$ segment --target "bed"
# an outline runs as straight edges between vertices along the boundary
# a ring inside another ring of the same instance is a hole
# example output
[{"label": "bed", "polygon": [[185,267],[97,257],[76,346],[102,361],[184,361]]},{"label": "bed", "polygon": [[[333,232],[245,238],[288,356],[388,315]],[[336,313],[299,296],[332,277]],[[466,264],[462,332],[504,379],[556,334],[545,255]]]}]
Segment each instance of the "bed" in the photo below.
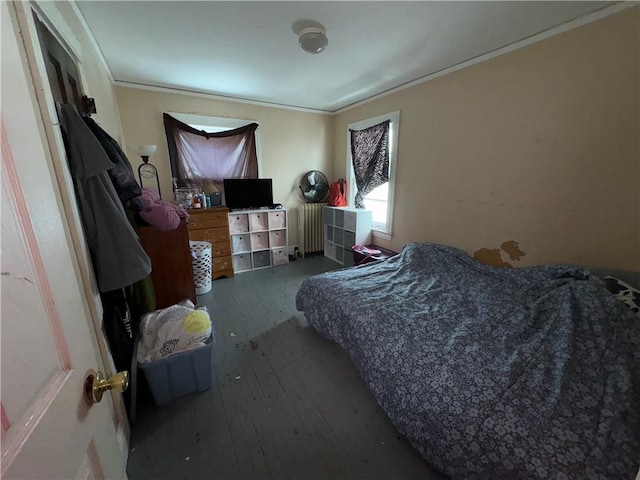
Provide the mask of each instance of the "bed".
[{"label": "bed", "polygon": [[409,243],[399,255],[383,262],[319,274],[304,281],[297,294],[296,306],[319,333],[343,347],[391,421],[431,465],[455,479],[504,478],[579,479],[634,479],[640,462],[640,318],[606,289],[603,281],[582,268],[561,265],[500,269],[481,264],[462,251],[449,246]]}]

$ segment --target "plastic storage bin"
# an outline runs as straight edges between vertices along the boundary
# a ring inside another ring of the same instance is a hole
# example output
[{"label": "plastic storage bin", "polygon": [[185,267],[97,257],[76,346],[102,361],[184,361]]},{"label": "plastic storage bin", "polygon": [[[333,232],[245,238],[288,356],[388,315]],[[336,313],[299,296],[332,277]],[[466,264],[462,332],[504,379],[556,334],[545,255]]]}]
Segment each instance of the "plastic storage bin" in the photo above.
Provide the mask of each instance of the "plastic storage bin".
[{"label": "plastic storage bin", "polygon": [[198,296],[209,292],[212,287],[212,246],[210,242],[194,241],[189,241],[192,259],[192,265],[195,288],[195,292]]},{"label": "plastic storage bin", "polygon": [[211,387],[213,371],[212,365],[213,359],[213,337],[210,337],[207,343],[203,346],[168,357],[163,359],[145,363],[139,363],[138,367],[143,371],[149,385],[154,402],[158,406],[166,405],[176,399],[189,393],[206,391]]}]

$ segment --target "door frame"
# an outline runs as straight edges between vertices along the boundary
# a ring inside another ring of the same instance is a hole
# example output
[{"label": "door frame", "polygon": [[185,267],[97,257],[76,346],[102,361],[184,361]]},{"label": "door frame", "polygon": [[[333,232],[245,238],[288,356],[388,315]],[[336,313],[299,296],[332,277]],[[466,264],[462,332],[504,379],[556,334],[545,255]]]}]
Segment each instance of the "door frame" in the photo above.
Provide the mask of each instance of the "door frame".
[{"label": "door frame", "polygon": [[[91,319],[90,326],[93,333],[94,346],[102,361],[102,365],[97,366],[108,376],[116,371],[101,324],[103,311],[77,203],[72,179],[67,163],[66,154],[56,108],[48,77],[33,15],[35,13],[65,49],[76,63],[82,92],[87,95],[89,88],[83,64],[83,54],[81,44],[53,2],[23,2],[17,1],[9,6],[23,41],[22,49],[28,64],[34,95],[45,136],[48,152],[49,168],[56,193],[56,201],[64,213],[64,228],[67,242],[71,247],[74,272],[84,294],[84,308],[87,317]],[[112,394],[110,404],[114,423],[123,454],[125,468],[128,455],[130,431],[123,399],[120,394]],[[126,470],[122,475],[126,477]]]}]

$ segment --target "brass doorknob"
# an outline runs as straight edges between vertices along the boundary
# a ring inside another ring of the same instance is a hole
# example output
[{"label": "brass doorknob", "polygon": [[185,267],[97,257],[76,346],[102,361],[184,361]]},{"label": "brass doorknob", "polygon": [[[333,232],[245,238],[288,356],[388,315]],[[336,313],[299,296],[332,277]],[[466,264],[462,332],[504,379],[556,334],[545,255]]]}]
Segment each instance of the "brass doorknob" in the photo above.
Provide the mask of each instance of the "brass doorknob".
[{"label": "brass doorknob", "polygon": [[90,405],[101,401],[104,392],[110,390],[120,393],[124,392],[128,388],[129,380],[129,375],[127,371],[118,372],[110,377],[106,379],[100,371],[96,372],[90,369],[85,376],[84,389],[84,397],[86,402]]}]

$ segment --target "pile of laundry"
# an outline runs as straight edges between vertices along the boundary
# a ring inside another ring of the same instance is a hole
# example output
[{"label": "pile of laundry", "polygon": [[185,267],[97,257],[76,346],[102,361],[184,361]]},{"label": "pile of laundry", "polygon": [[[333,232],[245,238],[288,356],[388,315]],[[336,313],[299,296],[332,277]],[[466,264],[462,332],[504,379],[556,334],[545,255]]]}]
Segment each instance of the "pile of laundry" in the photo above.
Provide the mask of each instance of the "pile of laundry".
[{"label": "pile of laundry", "polygon": [[156,190],[149,188],[142,188],[142,208],[139,212],[142,219],[159,230],[164,231],[168,231],[176,229],[179,225],[182,218],[188,219],[189,215],[185,209],[167,201],[162,200]]},{"label": "pile of laundry", "polygon": [[215,334],[209,314],[206,307],[195,308],[194,304],[188,299],[186,299],[172,306],[145,314],[142,318],[140,326],[140,342],[138,348],[137,359],[140,364],[158,360],[182,352],[194,349],[205,345],[209,338],[215,339]]}]

